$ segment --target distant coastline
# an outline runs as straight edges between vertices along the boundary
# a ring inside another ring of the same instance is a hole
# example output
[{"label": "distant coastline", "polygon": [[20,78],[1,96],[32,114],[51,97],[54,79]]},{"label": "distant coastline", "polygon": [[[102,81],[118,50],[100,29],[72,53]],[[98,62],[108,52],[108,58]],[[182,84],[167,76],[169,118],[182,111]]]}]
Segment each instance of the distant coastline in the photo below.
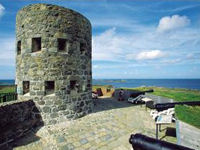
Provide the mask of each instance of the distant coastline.
[{"label": "distant coastline", "polygon": [[15,85],[15,80],[11,79],[1,79],[0,81],[0,85]]},{"label": "distant coastline", "polygon": [[[179,88],[192,89],[196,89],[200,90],[200,79],[93,79],[93,85],[111,85],[116,88],[124,87],[131,88],[139,87],[144,86],[144,87],[153,86],[158,87],[175,88]],[[119,82],[122,81],[124,82]]]},{"label": "distant coastline", "polygon": [[[200,79],[93,79],[92,84],[95,85],[111,85],[116,88],[124,87],[131,88],[145,86],[145,87],[152,86],[158,87],[175,88],[181,88],[192,89],[196,89],[200,90]],[[15,84],[15,80],[9,79],[5,80],[0,80],[0,85],[13,85]]]}]

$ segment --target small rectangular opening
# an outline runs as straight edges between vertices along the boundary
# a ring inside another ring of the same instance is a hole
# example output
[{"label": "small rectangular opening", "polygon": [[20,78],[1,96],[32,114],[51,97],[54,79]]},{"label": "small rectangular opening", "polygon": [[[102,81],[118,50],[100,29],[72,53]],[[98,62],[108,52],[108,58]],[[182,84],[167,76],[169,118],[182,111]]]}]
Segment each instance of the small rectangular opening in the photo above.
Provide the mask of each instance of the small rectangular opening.
[{"label": "small rectangular opening", "polygon": [[46,95],[53,94],[54,93],[55,85],[54,81],[45,81],[45,91]]},{"label": "small rectangular opening", "polygon": [[81,54],[84,54],[86,50],[86,44],[84,43],[80,43],[80,50]]},{"label": "small rectangular opening", "polygon": [[76,93],[80,92],[80,86],[76,80],[71,80],[70,83],[70,91],[72,92],[73,90],[73,94],[75,91]]},{"label": "small rectangular opening", "polygon": [[38,38],[32,38],[32,52],[36,52],[41,50],[41,38],[40,37]]},{"label": "small rectangular opening", "polygon": [[66,39],[58,38],[58,51],[65,51],[66,49]]},{"label": "small rectangular opening", "polygon": [[30,91],[30,82],[28,81],[23,81],[23,94],[29,93]]},{"label": "small rectangular opening", "polygon": [[17,55],[20,55],[21,53],[21,41],[18,41],[17,44]]},{"label": "small rectangular opening", "polygon": [[70,83],[70,90],[74,90],[76,87],[77,81],[75,80],[71,80]]},{"label": "small rectangular opening", "polygon": [[112,89],[108,88],[106,89],[107,93],[111,92],[111,90]]}]

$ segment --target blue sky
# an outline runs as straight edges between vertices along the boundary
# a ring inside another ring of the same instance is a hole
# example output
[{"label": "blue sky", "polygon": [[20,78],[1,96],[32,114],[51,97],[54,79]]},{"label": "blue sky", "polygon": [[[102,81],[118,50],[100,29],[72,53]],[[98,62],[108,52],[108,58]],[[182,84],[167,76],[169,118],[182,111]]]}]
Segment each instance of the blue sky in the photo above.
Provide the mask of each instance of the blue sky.
[{"label": "blue sky", "polygon": [[132,78],[132,79],[139,78],[200,78],[200,1],[180,1],[182,0],[175,1],[153,0],[155,1],[146,0],[148,1],[108,0],[98,0],[84,1],[82,0],[60,1],[47,0],[43,1],[19,0],[0,0],[0,79],[15,79],[15,18],[17,11],[26,5],[34,3],[46,3],[55,4],[76,10],[84,15],[91,21],[93,29],[92,39],[92,58],[93,78],[97,79],[108,78],[127,78],[125,79]]}]

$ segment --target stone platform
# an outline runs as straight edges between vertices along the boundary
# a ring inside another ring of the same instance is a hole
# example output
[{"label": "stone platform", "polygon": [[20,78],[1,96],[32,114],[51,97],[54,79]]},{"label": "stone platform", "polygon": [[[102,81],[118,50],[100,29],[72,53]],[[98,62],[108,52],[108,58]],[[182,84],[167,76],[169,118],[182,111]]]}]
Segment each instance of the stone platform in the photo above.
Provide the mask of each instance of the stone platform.
[{"label": "stone platform", "polygon": [[[94,112],[86,116],[70,122],[65,122],[51,126],[47,126],[40,128],[37,133],[31,132],[25,137],[13,143],[13,149],[18,150],[74,150],[113,150],[128,150],[132,149],[130,144],[128,142],[130,135],[134,133],[141,133],[155,138],[155,123],[152,119],[149,114],[150,109],[146,111],[144,106],[130,104],[124,101],[118,101],[114,99],[110,98],[97,99]],[[162,140],[166,140],[170,142],[176,143],[176,138],[168,136],[165,136],[165,132],[166,126],[162,126],[163,130],[159,135]],[[174,129],[174,123],[170,126]]]}]

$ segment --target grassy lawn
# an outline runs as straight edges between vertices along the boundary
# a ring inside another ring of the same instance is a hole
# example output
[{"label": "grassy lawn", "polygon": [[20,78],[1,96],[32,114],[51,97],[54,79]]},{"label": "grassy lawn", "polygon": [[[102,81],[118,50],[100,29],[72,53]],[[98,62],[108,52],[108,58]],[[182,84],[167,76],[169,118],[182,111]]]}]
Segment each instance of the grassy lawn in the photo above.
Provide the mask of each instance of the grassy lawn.
[{"label": "grassy lawn", "polygon": [[138,88],[131,88],[131,89],[143,91],[151,89],[154,89],[154,92],[152,94],[165,97],[171,98],[175,100],[176,101],[180,101],[178,102],[185,101],[197,101],[199,100],[200,102],[200,90],[181,89],[175,88],[169,88],[153,87],[140,87]]},{"label": "grassy lawn", "polygon": [[176,116],[179,120],[183,120],[182,121],[187,123],[200,129],[200,107],[198,106],[193,107],[191,106],[176,106],[175,109]]},{"label": "grassy lawn", "polygon": [[15,86],[0,86],[0,94],[3,93],[14,93],[15,91]]},{"label": "grassy lawn", "polygon": [[[12,94],[13,95],[7,95],[8,92],[9,93],[15,93],[15,86],[14,86],[8,85],[10,86],[0,86],[0,103],[4,102],[7,101],[5,102],[14,100],[17,98]],[[6,95],[8,96],[4,97]]]},{"label": "grassy lawn", "polygon": [[[170,88],[152,87],[141,87],[137,88],[130,88],[134,90],[144,91],[150,89],[154,89],[154,91],[152,94],[165,97],[171,98],[178,102],[185,101],[200,101],[200,90],[181,89],[175,88]],[[176,116],[178,119],[183,121],[198,128],[200,128],[200,107],[198,106],[194,107],[190,106],[178,106],[178,104],[175,108]]]}]

